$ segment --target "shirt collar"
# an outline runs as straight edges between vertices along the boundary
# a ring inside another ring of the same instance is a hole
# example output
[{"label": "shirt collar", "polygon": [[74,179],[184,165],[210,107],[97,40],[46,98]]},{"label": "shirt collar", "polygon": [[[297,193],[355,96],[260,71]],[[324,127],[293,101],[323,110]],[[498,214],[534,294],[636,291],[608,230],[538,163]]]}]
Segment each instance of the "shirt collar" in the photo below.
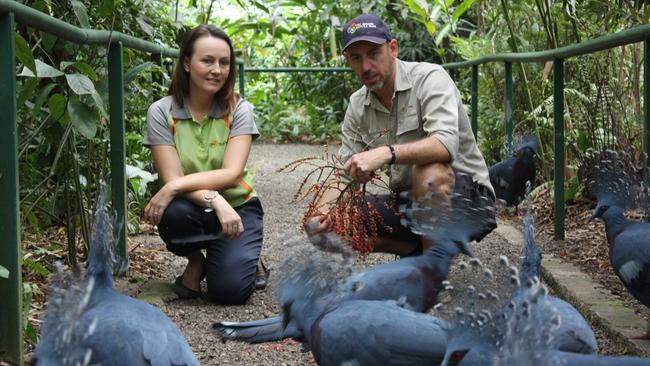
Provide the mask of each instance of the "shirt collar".
[{"label": "shirt collar", "polygon": [[[185,102],[183,105],[179,105],[174,97],[172,97],[172,104],[171,113],[173,118],[181,120],[182,119],[192,119],[191,114],[187,108],[185,108]],[[223,112],[222,110],[216,101],[213,101],[210,112],[208,114],[209,117],[218,119],[223,117]]]},{"label": "shirt collar", "polygon": [[407,66],[405,62],[399,59],[396,59],[396,71],[395,90],[399,92],[411,89],[413,85],[409,74],[407,70]]}]

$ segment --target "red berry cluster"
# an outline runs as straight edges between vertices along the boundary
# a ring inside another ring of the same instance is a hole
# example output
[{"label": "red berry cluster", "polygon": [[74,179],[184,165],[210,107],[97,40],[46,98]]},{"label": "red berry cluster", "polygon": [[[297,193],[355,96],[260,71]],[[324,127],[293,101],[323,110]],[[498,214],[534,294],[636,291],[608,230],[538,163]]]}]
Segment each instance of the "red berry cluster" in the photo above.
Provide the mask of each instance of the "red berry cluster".
[{"label": "red berry cluster", "polygon": [[[332,231],[349,243],[352,248],[364,256],[373,251],[376,242],[378,238],[378,229],[380,225],[384,225],[384,230],[391,232],[393,228],[386,225],[380,212],[372,203],[367,201],[365,196],[366,194],[365,190],[360,187],[353,189],[350,186],[338,199],[329,212],[323,213],[317,209],[314,202],[310,203],[306,212],[303,218],[303,226],[309,218],[320,215],[328,215],[332,223]],[[389,209],[390,205],[384,202],[385,208]]]}]

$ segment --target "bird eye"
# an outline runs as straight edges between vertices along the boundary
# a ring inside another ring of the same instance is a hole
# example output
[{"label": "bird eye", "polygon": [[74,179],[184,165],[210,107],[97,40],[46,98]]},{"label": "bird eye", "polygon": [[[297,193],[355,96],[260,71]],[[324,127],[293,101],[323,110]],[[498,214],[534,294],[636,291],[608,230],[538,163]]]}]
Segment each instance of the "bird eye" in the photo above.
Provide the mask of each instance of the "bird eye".
[{"label": "bird eye", "polygon": [[449,365],[452,366],[458,365],[463,359],[467,352],[467,350],[463,350],[465,351],[454,351],[450,356],[450,361]]}]

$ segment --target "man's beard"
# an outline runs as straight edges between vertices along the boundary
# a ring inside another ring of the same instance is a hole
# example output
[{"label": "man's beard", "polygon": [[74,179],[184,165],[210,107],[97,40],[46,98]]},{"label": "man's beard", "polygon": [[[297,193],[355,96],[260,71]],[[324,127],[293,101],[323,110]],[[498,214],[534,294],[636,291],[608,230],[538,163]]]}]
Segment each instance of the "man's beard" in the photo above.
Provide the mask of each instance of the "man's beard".
[{"label": "man's beard", "polygon": [[371,91],[376,91],[382,89],[385,84],[385,80],[383,79],[379,81],[370,85],[366,85],[367,88]]},{"label": "man's beard", "polygon": [[[386,79],[380,76],[378,81],[374,83],[370,84],[365,84],[367,89],[368,88],[371,91],[376,91],[384,87],[384,84],[386,84]],[[371,72],[369,72],[367,73],[371,75]],[[366,75],[367,74],[362,75],[365,77]]]}]

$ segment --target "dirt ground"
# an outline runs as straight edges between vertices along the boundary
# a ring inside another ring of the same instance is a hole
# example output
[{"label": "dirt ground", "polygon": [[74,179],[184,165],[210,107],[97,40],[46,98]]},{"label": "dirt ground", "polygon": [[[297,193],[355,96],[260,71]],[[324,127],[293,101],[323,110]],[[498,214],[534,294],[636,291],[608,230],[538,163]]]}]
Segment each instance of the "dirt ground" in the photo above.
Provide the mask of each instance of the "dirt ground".
[{"label": "dirt ground", "polygon": [[[315,365],[311,353],[301,352],[301,345],[291,340],[257,345],[250,345],[233,342],[222,342],[210,328],[215,321],[243,321],[273,316],[280,311],[275,297],[282,259],[291,254],[286,244],[289,239],[304,240],[299,225],[307,204],[292,200],[308,170],[304,165],[292,173],[277,173],[278,169],[298,159],[322,154],[323,148],[319,146],[296,144],[288,145],[266,144],[255,144],[249,159],[249,165],[255,174],[255,184],[265,211],[265,240],[262,256],[267,266],[272,269],[269,287],[265,290],[255,292],[246,304],[241,306],[219,306],[201,299],[193,300],[170,300],[158,305],[177,324],[188,340],[202,365]],[[567,212],[567,240],[559,243],[548,240],[540,240],[540,245],[543,249],[578,263],[586,270],[605,283],[630,304],[635,305],[635,300],[629,296],[605,263],[608,259],[603,237],[591,238],[591,234],[604,231],[600,222],[586,228],[582,220],[588,208]],[[134,296],[142,295],[141,291],[150,281],[163,281],[169,283],[182,272],[186,261],[166,251],[154,228],[143,226],[143,232],[130,238],[130,267],[128,279],[118,281],[120,290]],[[494,266],[499,255],[506,255],[516,264],[519,257],[519,246],[514,247],[497,234],[493,232],[481,242],[472,244],[473,250],[484,263]],[[615,345],[596,329],[601,354],[623,354],[627,351]],[[390,255],[373,254],[359,262],[358,266],[367,266],[395,259]],[[470,279],[454,268],[450,277],[451,284],[463,284],[477,279]],[[551,217],[545,210],[548,203],[542,199],[536,201],[538,217],[546,218]],[[541,237],[549,238],[548,225],[548,219],[540,220]],[[520,218],[508,218],[516,227]]]}]

